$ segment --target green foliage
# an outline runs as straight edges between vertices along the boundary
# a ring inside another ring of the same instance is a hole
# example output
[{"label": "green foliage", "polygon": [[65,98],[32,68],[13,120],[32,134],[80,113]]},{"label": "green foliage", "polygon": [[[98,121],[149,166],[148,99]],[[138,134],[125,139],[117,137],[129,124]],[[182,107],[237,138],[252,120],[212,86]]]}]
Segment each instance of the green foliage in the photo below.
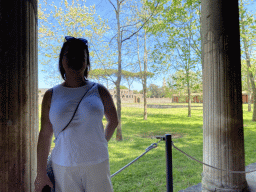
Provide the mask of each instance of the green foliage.
[{"label": "green foliage", "polygon": [[175,1],[161,1],[164,7],[164,9],[160,12],[158,16],[153,19],[153,25],[149,30],[152,34],[157,35],[158,42],[155,46],[152,56],[155,62],[155,67],[157,68],[164,65],[165,66],[165,70],[169,70],[170,67],[177,68],[181,68],[182,65],[184,70],[185,66],[189,69],[193,66],[201,67],[201,49],[200,26],[200,0],[177,0]]},{"label": "green foliage", "polygon": [[[240,25],[241,40],[242,64],[242,85],[243,91],[248,91],[248,87],[252,87],[251,86],[248,82],[248,72],[253,74],[254,78],[255,77],[256,71],[256,65],[255,55],[253,50],[255,49],[255,44],[256,22],[255,15],[249,12],[245,6],[246,5],[250,5],[248,1],[242,0],[239,1]],[[250,61],[250,68],[246,62],[246,54],[248,54],[247,56],[249,57]]]},{"label": "green foliage", "polygon": [[147,97],[150,98],[161,98],[168,97],[168,95],[166,95],[166,87],[159,87],[159,86],[154,84],[150,84],[147,91],[148,91]]},{"label": "green foliage", "polygon": [[120,89],[128,89],[126,86],[122,85],[120,85]]},{"label": "green foliage", "polygon": [[179,70],[169,77],[168,82],[167,82],[169,87],[172,91],[172,94],[183,93],[187,93],[187,85],[189,82],[190,86],[191,92],[197,93],[201,93],[202,91],[203,86],[202,81],[202,76],[201,71],[193,72],[192,70],[187,77],[186,73],[182,70]]},{"label": "green foliage", "polygon": [[136,90],[133,90],[134,95],[135,94],[139,94],[140,93]]},{"label": "green foliage", "polygon": [[120,85],[120,89],[128,89],[126,86],[122,85]]},{"label": "green foliage", "polygon": [[[250,78],[248,76],[248,72],[252,73],[254,78],[256,78],[256,59],[252,58],[250,59],[251,63],[251,67],[249,69],[246,63],[246,60],[244,59],[241,60],[242,67],[241,70],[242,86],[242,91],[248,92],[250,90],[251,92],[251,87]],[[248,83],[249,81],[249,85]]]},{"label": "green foliage", "polygon": [[[255,77],[255,38],[254,38],[256,30],[256,22],[255,15],[253,15],[249,12],[246,10],[245,5],[244,7],[246,1],[244,0],[240,0],[239,3],[240,3],[239,7],[240,19],[240,30],[242,46],[241,48],[242,56],[242,89],[248,93],[248,94],[252,93],[254,95],[256,94]],[[254,107],[252,120],[256,122],[256,107],[255,109]],[[256,100],[254,100],[254,104],[256,104],[255,102]]]},{"label": "green foliage", "polygon": [[[109,79],[113,77],[117,77],[118,70],[114,69],[94,69],[89,72],[89,78],[98,80],[99,79]],[[121,74],[122,78],[129,80],[130,79],[140,79],[141,77],[141,73],[139,72],[132,72],[124,70],[121,70]],[[153,78],[154,74],[150,72],[147,72],[147,76],[151,78],[152,76]]]},{"label": "green foliage", "polygon": [[164,86],[163,89],[164,93],[164,97],[167,98],[171,98],[172,97],[170,89],[166,86]]},{"label": "green foliage", "polygon": [[[186,81],[188,93],[189,105],[190,107],[190,81],[191,81],[190,77],[192,72],[198,72],[201,68],[201,48],[200,25],[200,1],[180,0],[170,1],[166,2],[166,8],[155,21],[155,24],[151,31],[154,34],[160,36],[161,39],[155,47],[154,51],[152,56],[157,64],[157,69],[159,65],[161,66],[166,66],[167,71],[171,68],[177,71],[181,70],[185,72],[185,77],[181,81]],[[189,106],[188,110],[188,116],[191,117],[191,109]],[[161,28],[158,27],[160,24]]]},{"label": "green foliage", "polygon": [[143,70],[142,72],[138,72],[134,74],[134,77],[138,79],[142,79],[144,74],[144,72],[147,78],[148,79],[153,78],[155,74],[151,72],[148,72],[147,70],[146,74]]},{"label": "green foliage", "polygon": [[[157,69],[161,66],[165,66],[165,70],[167,71],[171,68],[177,71],[181,70],[185,72],[185,79],[181,79],[181,81],[187,80],[186,82],[188,93],[188,98],[190,98],[190,77],[192,72],[196,72],[201,69],[201,48],[200,25],[200,1],[184,0],[177,0],[173,1],[164,1],[166,7],[153,22],[154,22],[150,31],[153,34],[158,36],[158,43],[155,45],[152,57],[156,63],[155,68]],[[190,106],[188,109],[188,116],[191,116]]]},{"label": "green foliage", "polygon": [[116,75],[117,71],[118,70],[110,69],[94,69],[90,71],[89,74],[89,78],[94,79],[99,79],[101,78],[106,79],[110,76]]}]

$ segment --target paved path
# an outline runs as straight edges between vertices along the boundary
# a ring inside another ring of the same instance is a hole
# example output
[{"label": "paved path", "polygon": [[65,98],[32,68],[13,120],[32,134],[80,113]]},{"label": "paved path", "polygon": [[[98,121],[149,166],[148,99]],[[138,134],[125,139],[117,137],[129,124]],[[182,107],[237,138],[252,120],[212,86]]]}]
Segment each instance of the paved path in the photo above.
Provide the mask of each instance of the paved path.
[{"label": "paved path", "polygon": [[[256,172],[254,172],[246,174],[246,179],[248,184],[249,190],[249,192],[256,192]],[[200,183],[196,185],[188,188],[184,190],[180,190],[179,192],[201,192],[202,188],[202,184]],[[246,167],[246,171],[249,171],[256,170],[256,163],[252,163],[254,164],[251,164],[247,166]]]}]

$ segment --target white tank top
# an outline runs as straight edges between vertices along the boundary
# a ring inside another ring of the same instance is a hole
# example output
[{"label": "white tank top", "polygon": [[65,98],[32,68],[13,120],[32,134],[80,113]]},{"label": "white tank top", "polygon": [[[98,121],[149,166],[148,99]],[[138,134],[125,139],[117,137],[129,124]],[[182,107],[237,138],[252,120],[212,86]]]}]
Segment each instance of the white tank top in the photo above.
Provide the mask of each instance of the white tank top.
[{"label": "white tank top", "polygon": [[[55,140],[55,146],[52,152],[52,162],[62,166],[75,166],[83,164],[90,165],[100,163],[108,159],[109,158],[108,149],[108,143],[105,137],[102,121],[104,113],[104,107],[98,91],[98,85],[96,82],[92,88],[93,82],[88,81],[85,86],[74,88],[65,87],[61,84],[53,87],[53,90],[49,115],[50,121],[52,123]],[[78,103],[84,94],[89,88],[89,90],[81,102],[73,119],[66,129],[63,131],[61,130],[65,127],[72,117]]]}]

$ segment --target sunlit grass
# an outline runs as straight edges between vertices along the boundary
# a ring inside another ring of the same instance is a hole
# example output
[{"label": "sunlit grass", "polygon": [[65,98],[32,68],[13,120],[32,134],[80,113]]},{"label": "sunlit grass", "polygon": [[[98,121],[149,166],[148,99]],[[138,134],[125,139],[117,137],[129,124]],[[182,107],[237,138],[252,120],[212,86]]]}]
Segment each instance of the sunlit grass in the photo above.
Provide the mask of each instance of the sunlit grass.
[{"label": "sunlit grass", "polygon": [[[172,134],[175,145],[192,156],[201,161],[203,160],[203,112],[202,107],[192,108],[192,118],[187,117],[187,108],[172,108],[162,109],[148,108],[148,120],[143,120],[143,108],[129,107],[122,107],[122,131],[123,141],[119,142],[115,141],[115,134],[109,142],[110,169],[112,174],[114,173],[137,157],[142,154],[149,145],[158,141],[154,136],[159,135],[164,135],[168,133]],[[119,192],[132,191],[157,191],[162,192],[166,191],[166,169],[165,144],[162,140],[156,149],[153,149],[140,159],[122,172],[112,178],[114,190]],[[196,162],[191,160],[173,148],[173,165],[174,191],[178,191],[201,182],[202,165]],[[256,162],[256,153],[255,146],[256,135],[255,122],[251,122],[252,116],[252,112],[247,112],[247,105],[243,106],[245,144],[245,161],[246,165]],[[106,123],[104,118],[104,124]]]},{"label": "sunlit grass", "polygon": [[[246,165],[256,162],[256,150],[255,146],[256,136],[256,122],[253,122],[252,120],[252,116],[253,112],[248,112],[248,106],[249,105],[245,104],[243,106],[243,121],[244,125],[245,143],[245,159]],[[252,106],[252,111],[253,109],[253,104]]]}]

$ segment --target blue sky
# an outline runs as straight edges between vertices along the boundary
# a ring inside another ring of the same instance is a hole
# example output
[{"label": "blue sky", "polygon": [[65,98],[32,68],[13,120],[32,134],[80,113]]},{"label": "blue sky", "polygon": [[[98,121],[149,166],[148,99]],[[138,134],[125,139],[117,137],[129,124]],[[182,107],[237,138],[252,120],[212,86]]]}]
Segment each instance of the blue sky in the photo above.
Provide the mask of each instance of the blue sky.
[{"label": "blue sky", "polygon": [[[88,8],[91,5],[95,5],[97,14],[101,16],[102,18],[106,18],[110,20],[112,17],[114,21],[115,15],[114,10],[112,6],[108,1],[109,0],[87,0],[85,4]],[[46,83],[45,78],[45,73],[42,72],[42,66],[39,62],[38,79],[38,83],[39,81],[38,87],[41,88],[51,88],[51,86]],[[148,85],[151,83],[161,86],[162,86],[163,78],[163,76],[161,76],[156,79],[150,80],[148,81]],[[138,90],[138,91],[142,89],[142,87],[141,83],[137,82],[134,82],[131,88],[133,90]],[[56,6],[60,1],[61,0],[57,0],[51,1],[53,0],[47,0],[48,4],[49,3],[55,2],[54,3]],[[251,11],[255,12],[255,6],[250,6],[247,8]],[[39,0],[39,4],[43,4],[43,0]],[[128,87],[125,83],[120,83],[125,85]],[[114,4],[116,1],[112,0]],[[40,55],[39,58],[40,60]]]}]

